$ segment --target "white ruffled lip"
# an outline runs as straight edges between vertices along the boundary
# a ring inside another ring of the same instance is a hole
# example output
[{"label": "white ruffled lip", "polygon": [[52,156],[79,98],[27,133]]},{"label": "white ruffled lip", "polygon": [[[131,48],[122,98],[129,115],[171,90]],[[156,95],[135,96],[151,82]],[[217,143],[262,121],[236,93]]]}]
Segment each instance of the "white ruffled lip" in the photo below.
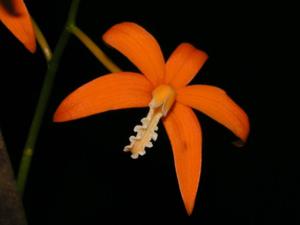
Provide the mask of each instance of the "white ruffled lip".
[{"label": "white ruffled lip", "polygon": [[175,91],[169,86],[165,85],[161,85],[154,90],[152,94],[153,98],[149,104],[149,111],[146,117],[141,120],[142,125],[136,125],[133,130],[136,132],[136,135],[129,138],[130,144],[124,147],[124,152],[131,152],[131,158],[136,159],[140,156],[145,155],[146,151],[145,150],[146,146],[148,148],[154,147],[152,141],[156,141],[158,135],[156,132],[158,129],[158,124],[160,120],[163,116],[166,116],[175,101]]},{"label": "white ruffled lip", "polygon": [[131,156],[133,159],[137,159],[141,154],[141,156],[146,153],[145,148],[149,148],[153,147],[153,145],[152,141],[156,141],[158,136],[159,135],[155,132],[159,129],[157,125],[160,119],[163,115],[159,110],[157,110],[150,108],[149,112],[147,116],[141,120],[142,125],[136,125],[133,130],[136,132],[136,136],[130,136],[129,140],[130,144],[124,147],[124,151],[127,152],[132,152]]}]

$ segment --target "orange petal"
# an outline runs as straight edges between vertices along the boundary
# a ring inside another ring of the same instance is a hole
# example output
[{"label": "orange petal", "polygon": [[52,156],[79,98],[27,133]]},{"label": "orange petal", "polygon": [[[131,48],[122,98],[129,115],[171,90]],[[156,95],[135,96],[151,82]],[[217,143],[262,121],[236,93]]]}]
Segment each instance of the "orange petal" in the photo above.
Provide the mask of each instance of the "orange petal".
[{"label": "orange petal", "polygon": [[135,73],[121,72],[102,76],[80,87],[65,98],[56,111],[54,117],[54,122],[60,122],[72,120],[107,111],[112,110],[136,107],[146,107],[151,100],[152,85],[145,77]]},{"label": "orange petal", "polygon": [[31,21],[31,18],[23,1],[24,0],[17,0],[9,1],[5,0],[0,2],[0,19],[4,24],[23,45],[31,52],[35,52],[36,47],[35,36]]},{"label": "orange petal", "polygon": [[191,44],[186,43],[182,43],[177,47],[169,58],[166,64],[166,74],[165,81],[170,84],[175,88],[179,88],[184,86],[188,84],[194,77],[196,75],[207,59],[208,57],[206,53],[193,47]]},{"label": "orange petal", "polygon": [[194,113],[189,107],[176,103],[163,122],[170,140],[171,142],[174,158],[177,177],[182,197],[188,214],[190,215],[193,209],[196,197],[201,172],[202,152],[202,134],[200,125],[197,118]]},{"label": "orange petal", "polygon": [[247,114],[243,110],[221,89],[213,86],[205,85],[192,85],[181,89],[177,93],[177,101],[183,104],[194,108],[206,114],[229,129],[238,137],[244,142],[245,142],[249,133],[249,122]]},{"label": "orange petal", "polygon": [[114,26],[107,31],[103,36],[104,41],[110,45],[115,48],[123,54],[138,67],[143,74],[155,85],[159,84],[162,81],[165,74],[165,64],[162,52],[159,45],[153,36],[145,30],[145,29],[134,23],[127,22],[123,22]]}]

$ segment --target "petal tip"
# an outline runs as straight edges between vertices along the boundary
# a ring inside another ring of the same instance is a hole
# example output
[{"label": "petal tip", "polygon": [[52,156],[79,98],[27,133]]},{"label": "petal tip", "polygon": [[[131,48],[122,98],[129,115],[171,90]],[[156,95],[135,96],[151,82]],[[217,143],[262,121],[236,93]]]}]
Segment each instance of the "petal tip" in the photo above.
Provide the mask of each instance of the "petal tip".
[{"label": "petal tip", "polygon": [[63,100],[57,108],[53,116],[52,121],[57,123],[60,122],[64,122],[69,121],[74,119],[70,113],[69,111],[68,113],[68,107],[69,109],[66,99],[67,101],[67,98]]},{"label": "petal tip", "polygon": [[124,21],[125,22],[121,22],[116,24],[111,27],[102,35],[102,39],[107,43],[109,43],[110,38],[111,40],[111,35],[114,30],[116,29],[120,29],[130,27],[138,27],[140,26],[132,22]]},{"label": "petal tip", "polygon": [[191,216],[193,211],[194,205],[190,206],[188,206],[186,205],[185,207],[187,215],[190,216]]},{"label": "petal tip", "polygon": [[58,107],[58,108],[55,112],[52,119],[53,122],[64,122],[65,120],[63,118],[62,114],[60,112],[60,107]]},{"label": "petal tip", "polygon": [[175,88],[180,88],[186,86],[198,73],[208,58],[208,54],[203,51],[196,48],[191,44],[186,42],[183,42],[175,49],[169,58],[166,65],[166,77],[165,79],[167,83],[171,83]]},{"label": "petal tip", "polygon": [[232,144],[236,147],[241,148],[245,146],[248,139],[249,134],[250,130],[249,126],[249,122],[248,120],[244,123],[247,127],[248,128],[244,128],[244,130],[243,134],[239,135],[237,140],[233,141]]},{"label": "petal tip", "polygon": [[35,38],[31,41],[29,42],[31,43],[24,43],[24,45],[28,51],[32,53],[32,54],[36,52],[36,43]]},{"label": "petal tip", "polygon": [[185,42],[181,43],[178,47],[184,49],[184,48],[186,49],[190,49],[190,50],[195,52],[199,56],[203,59],[204,63],[208,58],[208,54],[204,51],[195,47],[195,46],[187,42]]},{"label": "petal tip", "polygon": [[129,59],[147,78],[151,83],[156,85],[162,81],[165,74],[165,62],[163,54],[157,41],[148,31],[141,26],[135,23],[131,22],[122,22],[115,25],[110,28],[104,33],[102,37],[105,43],[117,50]]},{"label": "petal tip", "polygon": [[240,117],[241,126],[240,128],[241,130],[238,135],[238,132],[236,135],[238,138],[238,140],[234,141],[233,145],[234,144],[237,147],[243,147],[246,143],[247,142],[250,131],[250,123],[249,118],[245,111],[241,109],[242,111],[241,115],[244,117]]},{"label": "petal tip", "polygon": [[14,1],[8,1],[7,0],[8,4],[7,6],[4,1],[4,3],[0,3],[0,20],[11,32],[25,47],[28,50],[33,54],[36,50],[36,43],[34,29],[32,25],[31,18],[26,6],[23,1],[24,0],[16,0]]}]

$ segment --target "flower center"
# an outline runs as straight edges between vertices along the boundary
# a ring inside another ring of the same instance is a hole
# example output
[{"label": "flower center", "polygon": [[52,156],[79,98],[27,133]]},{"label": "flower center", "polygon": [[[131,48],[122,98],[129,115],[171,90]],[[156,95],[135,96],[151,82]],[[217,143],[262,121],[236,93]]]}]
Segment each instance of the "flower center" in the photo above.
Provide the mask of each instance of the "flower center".
[{"label": "flower center", "polygon": [[149,105],[149,111],[146,117],[141,120],[142,125],[138,125],[134,127],[134,132],[136,132],[136,136],[130,136],[129,141],[130,139],[130,144],[124,147],[124,152],[131,152],[131,157],[134,159],[138,158],[139,155],[145,155],[145,147],[151,148],[153,145],[152,140],[155,141],[158,136],[156,132],[158,129],[157,125],[161,118],[167,115],[173,104],[175,100],[176,94],[173,88],[167,85],[159,85],[152,93],[152,99]]}]

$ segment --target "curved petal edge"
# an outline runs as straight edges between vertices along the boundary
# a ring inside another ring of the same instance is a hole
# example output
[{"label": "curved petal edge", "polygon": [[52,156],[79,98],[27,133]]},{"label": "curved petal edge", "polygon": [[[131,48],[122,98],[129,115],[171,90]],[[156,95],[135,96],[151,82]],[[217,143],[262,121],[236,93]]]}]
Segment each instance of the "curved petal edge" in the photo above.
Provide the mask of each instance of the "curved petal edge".
[{"label": "curved petal edge", "polygon": [[127,57],[132,63],[136,65],[143,74],[155,85],[161,82],[165,75],[165,63],[162,52],[159,45],[153,36],[147,31],[142,27],[134,23],[130,22],[122,22],[124,23],[117,24],[110,28],[103,36],[104,41],[111,46],[119,51]]},{"label": "curved petal edge", "polygon": [[114,73],[102,76],[87,83],[77,89],[64,99],[55,112],[53,120],[56,122],[62,122],[81,118],[107,111],[127,108],[142,107],[146,107],[151,99],[152,85],[145,77],[139,74],[127,72],[122,72],[118,73]]},{"label": "curved petal edge", "polygon": [[225,91],[219,88],[213,86],[207,85],[193,85],[180,89],[177,93],[177,101],[183,104],[191,107],[198,110],[203,113],[207,115],[218,122],[223,125],[230,130],[239,138],[244,142],[246,141],[250,130],[249,120],[247,115],[242,108],[237,105],[226,93]]},{"label": "curved petal edge", "polygon": [[200,125],[197,118],[192,109],[179,103],[176,103],[163,122],[164,125],[172,146],[173,155],[178,182],[181,194],[186,210],[189,215],[192,213],[194,206],[200,179],[202,158],[202,133]]}]

